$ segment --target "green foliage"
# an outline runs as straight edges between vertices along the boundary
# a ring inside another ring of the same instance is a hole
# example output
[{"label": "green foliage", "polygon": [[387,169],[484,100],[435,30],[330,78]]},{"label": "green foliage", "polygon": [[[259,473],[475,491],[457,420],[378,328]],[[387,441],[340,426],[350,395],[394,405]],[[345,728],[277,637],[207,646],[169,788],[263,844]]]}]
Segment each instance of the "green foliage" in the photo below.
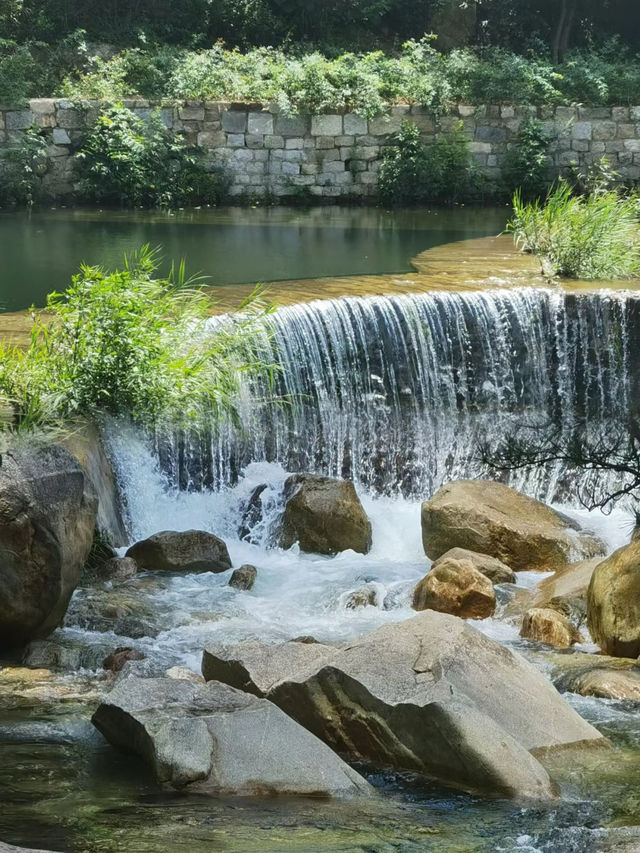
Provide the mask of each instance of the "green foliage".
[{"label": "green foliage", "polygon": [[75,416],[124,415],[144,424],[190,424],[201,418],[233,416],[242,373],[266,370],[256,355],[258,327],[256,309],[228,317],[209,332],[203,327],[211,309],[211,301],[195,284],[185,279],[183,264],[166,279],[157,278],[157,258],[146,246],[120,270],[109,273],[100,268],[83,266],[66,292],[50,294],[45,311],[35,316],[30,346],[26,349],[5,346],[0,349],[0,393],[11,402],[26,426],[48,424]]},{"label": "green foliage", "polygon": [[81,32],[74,32],[52,45],[30,39],[20,42],[0,37],[0,102],[20,106],[27,98],[49,96],[57,89],[71,64],[84,64],[86,47]]},{"label": "green foliage", "polygon": [[24,131],[20,145],[7,150],[0,162],[0,204],[30,206],[43,198],[42,179],[46,173],[48,166],[47,150],[48,146],[44,133],[37,126]]},{"label": "green foliage", "polygon": [[518,187],[522,196],[527,199],[546,194],[550,184],[550,162],[548,154],[549,139],[540,121],[533,119],[529,119],[522,124],[515,142],[506,155],[502,170],[502,176],[508,192],[512,193]]},{"label": "green foliage", "polygon": [[384,150],[379,175],[378,189],[381,199],[388,204],[400,204],[424,202],[452,203],[477,198],[481,188],[481,178],[472,162],[468,141],[460,127],[452,133],[444,134],[432,143],[426,144],[422,141],[419,129],[411,122],[404,122],[392,145]]},{"label": "green foliage", "polygon": [[101,113],[77,157],[77,170],[80,192],[88,199],[102,203],[141,206],[178,206],[193,202],[206,203],[217,203],[224,193],[225,185],[223,178],[216,173],[207,173],[195,154],[189,151],[180,137],[176,137],[167,130],[158,113],[152,113],[146,121],[119,103]]},{"label": "green foliage", "polygon": [[514,197],[514,215],[507,228],[520,248],[539,257],[545,274],[586,280],[626,278],[640,274],[640,237],[637,217],[638,209],[637,198],[621,196],[618,192],[604,191],[587,196],[573,195],[572,186],[561,180],[548,194],[545,201],[524,202],[519,190]]}]

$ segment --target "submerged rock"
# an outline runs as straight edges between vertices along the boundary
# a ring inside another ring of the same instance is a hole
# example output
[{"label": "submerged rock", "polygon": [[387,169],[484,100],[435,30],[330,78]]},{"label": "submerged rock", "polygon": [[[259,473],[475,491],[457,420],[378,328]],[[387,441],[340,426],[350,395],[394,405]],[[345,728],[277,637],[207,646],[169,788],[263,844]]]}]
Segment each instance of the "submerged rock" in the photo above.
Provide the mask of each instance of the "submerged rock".
[{"label": "submerged rock", "polygon": [[248,591],[252,589],[257,578],[257,567],[247,564],[246,564],[235,570],[234,571],[229,581],[229,586],[233,587],[240,590]]},{"label": "submerged rock", "polygon": [[354,610],[369,606],[377,607],[378,601],[378,597],[375,589],[371,587],[363,587],[348,594],[344,605],[346,609]]},{"label": "submerged rock", "polygon": [[429,609],[458,616],[462,618],[483,619],[492,615],[495,611],[496,603],[495,593],[490,579],[476,569],[469,560],[448,558],[437,563],[415,588],[413,598],[413,608],[418,611]]},{"label": "submerged rock", "polygon": [[596,663],[592,665],[567,673],[556,682],[556,686],[564,692],[576,693],[581,695],[607,699],[640,701],[640,667],[633,665],[623,668]]},{"label": "submerged rock", "polygon": [[255,488],[247,501],[241,508],[242,515],[240,524],[238,528],[238,537],[242,540],[250,542],[253,544],[259,544],[259,540],[254,534],[254,528],[263,520],[263,513],[262,494],[267,488],[267,484],[261,484]]},{"label": "submerged rock", "polygon": [[92,718],[95,725],[113,745],[140,755],[151,768],[159,782],[201,793],[250,796],[274,794],[340,796],[368,795],[372,790],[367,782],[320,741],[271,703],[220,683],[202,684],[187,680],[130,677],[120,682],[104,699]]},{"label": "submerged rock", "polygon": [[452,548],[434,561],[432,568],[436,567],[442,562],[447,559],[464,560],[471,562],[475,569],[487,577],[493,584],[516,583],[516,578],[515,573],[507,566],[499,560],[490,556],[462,548]]},{"label": "submerged rock", "polygon": [[567,616],[558,610],[549,607],[545,608],[532,608],[526,612],[520,632],[520,636],[526,639],[539,642],[559,648],[567,648],[576,643],[583,642],[583,638]]},{"label": "submerged rock", "polygon": [[286,502],[280,535],[280,546],[287,549],[297,542],[303,552],[331,555],[350,549],[366,555],[371,548],[372,538],[371,524],[356,493],[353,482],[308,474],[297,474],[286,479],[284,496]]},{"label": "submerged rock", "polygon": [[220,573],[232,567],[226,544],[213,534],[199,530],[190,530],[185,532],[166,531],[160,532],[135,544],[127,551],[126,556],[135,560],[140,571],[195,572],[209,572]]},{"label": "submerged rock", "polygon": [[605,654],[619,657],[636,658],[640,653],[640,540],[636,540],[629,545],[619,549],[595,568],[587,593],[587,621],[591,636]]},{"label": "submerged rock", "polygon": [[577,523],[540,502],[530,498],[500,483],[482,480],[460,480],[441,487],[432,499],[422,504],[422,535],[425,554],[434,561],[454,547],[463,548],[495,557],[514,570],[553,570],[571,561],[593,557],[605,554],[605,546],[597,537],[581,528]]},{"label": "submerged rock", "polygon": [[307,646],[300,655],[292,656],[292,643],[275,646],[244,644],[219,651],[208,649],[203,660],[203,674],[265,695],[339,752],[357,759],[428,774],[456,787],[526,797],[551,797],[556,788],[532,752],[585,742],[606,743],[603,737],[566,703],[547,679],[522,657],[484,636],[459,618],[427,610],[404,623],[389,625],[343,647]]},{"label": "submerged rock", "polygon": [[97,512],[97,499],[80,464],[66,449],[52,444],[45,445],[33,443],[16,446],[4,455],[0,469],[0,648],[10,648],[22,645],[35,638],[47,636],[62,622],[71,596],[77,585],[92,544]]}]

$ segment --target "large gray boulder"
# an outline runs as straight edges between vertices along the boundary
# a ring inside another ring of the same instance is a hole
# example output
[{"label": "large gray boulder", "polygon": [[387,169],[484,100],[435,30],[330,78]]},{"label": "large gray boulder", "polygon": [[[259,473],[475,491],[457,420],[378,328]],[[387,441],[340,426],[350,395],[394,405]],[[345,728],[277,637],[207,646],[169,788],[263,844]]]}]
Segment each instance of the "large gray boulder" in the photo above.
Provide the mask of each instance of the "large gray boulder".
[{"label": "large gray boulder", "polygon": [[422,536],[425,553],[431,560],[436,560],[451,548],[462,548],[495,557],[514,570],[554,570],[570,562],[605,554],[605,546],[597,537],[581,528],[578,523],[536,500],[530,498],[500,483],[483,480],[460,480],[441,487],[432,499],[422,504]]},{"label": "large gray boulder", "polygon": [[221,573],[231,568],[231,560],[225,543],[213,534],[200,530],[189,530],[184,532],[162,531],[133,545],[126,553],[126,557],[133,559],[141,571],[194,572],[206,572]]},{"label": "large gray boulder", "polygon": [[258,649],[257,644],[221,649],[208,648],[202,674],[225,680],[267,697],[343,755],[428,774],[456,787],[524,797],[552,797],[555,786],[534,753],[580,742],[607,742],[566,703],[547,679],[521,656],[484,636],[459,618],[428,610],[403,623],[386,626],[340,649],[315,644],[292,651],[292,643]]},{"label": "large gray boulder", "polygon": [[368,795],[371,791],[369,784],[320,741],[271,703],[217,682],[203,684],[188,680],[168,678],[138,678],[133,676],[122,680],[103,700],[92,718],[95,725],[113,745],[140,755],[151,768],[159,782],[207,794],[230,794],[247,796],[276,794],[338,796]]},{"label": "large gray boulder", "polygon": [[635,658],[640,654],[640,540],[636,539],[629,545],[619,549],[597,566],[593,572],[587,594],[587,622],[591,636],[605,654],[618,657]]},{"label": "large gray boulder", "polygon": [[280,546],[287,549],[297,542],[303,552],[331,555],[350,549],[363,554],[369,553],[372,542],[371,524],[356,493],[353,483],[349,481],[308,474],[297,474],[288,478],[285,484],[284,497],[286,502],[280,534]]},{"label": "large gray boulder", "polygon": [[92,544],[97,514],[97,500],[79,463],[70,453],[59,445],[47,443],[18,444],[4,454],[0,468],[0,649],[20,646],[35,638],[46,636],[61,623],[72,594],[78,583]]}]

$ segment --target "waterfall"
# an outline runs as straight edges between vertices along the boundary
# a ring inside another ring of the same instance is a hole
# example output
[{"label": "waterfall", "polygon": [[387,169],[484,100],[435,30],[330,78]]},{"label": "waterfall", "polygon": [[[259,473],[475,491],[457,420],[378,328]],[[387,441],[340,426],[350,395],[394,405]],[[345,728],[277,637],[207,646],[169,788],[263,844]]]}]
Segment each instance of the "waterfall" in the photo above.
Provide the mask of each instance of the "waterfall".
[{"label": "waterfall", "polygon": [[[444,292],[325,300],[281,308],[265,320],[264,359],[279,366],[274,389],[259,383],[248,389],[241,406],[243,430],[227,427],[157,442],[162,467],[181,488],[197,490],[233,482],[248,463],[261,461],[278,462],[287,470],[306,470],[351,478],[373,493],[428,497],[446,479],[487,475],[478,459],[478,439],[483,436],[498,438],[520,422],[550,422],[560,429],[577,415],[602,425],[614,413],[619,417],[630,411],[638,380],[634,342],[639,340],[639,298],[631,292],[566,293],[558,289],[520,289],[470,292]],[[511,483],[546,501],[566,497],[572,481],[558,465],[544,470],[513,475]],[[274,397],[286,402],[269,406]]]}]

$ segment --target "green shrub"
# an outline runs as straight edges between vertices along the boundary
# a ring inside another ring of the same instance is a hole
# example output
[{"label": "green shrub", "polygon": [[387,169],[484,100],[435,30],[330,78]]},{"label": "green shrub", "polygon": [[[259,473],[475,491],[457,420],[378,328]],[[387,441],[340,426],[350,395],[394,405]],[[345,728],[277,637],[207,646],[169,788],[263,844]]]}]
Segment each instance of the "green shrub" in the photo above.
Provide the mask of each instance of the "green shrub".
[{"label": "green shrub", "polygon": [[89,200],[103,203],[133,206],[179,206],[194,202],[203,203],[219,203],[225,189],[225,182],[220,174],[206,172],[197,155],[187,149],[181,138],[173,135],[165,126],[156,112],[145,121],[118,102],[100,115],[77,156],[77,171],[80,193]]},{"label": "green shrub", "polygon": [[393,144],[384,150],[380,167],[378,187],[381,199],[388,204],[431,202],[449,203],[476,198],[481,190],[482,179],[471,159],[468,140],[460,128],[451,133],[442,135],[434,142],[427,144],[422,141],[418,127],[409,122],[403,122],[401,130],[394,139]]},{"label": "green shrub", "polygon": [[633,277],[640,273],[640,236],[638,228],[637,199],[623,196],[616,192],[605,191],[588,196],[573,195],[571,186],[561,180],[548,194],[545,201],[524,202],[519,190],[514,197],[514,215],[507,228],[520,248],[539,257],[545,274],[551,277],[558,276],[589,280]]},{"label": "green shrub", "polygon": [[50,294],[44,312],[36,317],[29,348],[0,347],[0,393],[11,402],[25,426],[43,425],[77,416],[124,415],[144,424],[188,424],[203,418],[233,415],[242,372],[263,370],[254,348],[258,327],[256,310],[233,316],[218,324],[212,334],[204,332],[203,325],[212,307],[209,298],[185,278],[183,264],[166,279],[157,277],[157,257],[145,247],[120,270],[109,273],[100,268],[83,266],[66,292]]},{"label": "green shrub", "polygon": [[540,121],[530,118],[523,123],[518,133],[516,141],[507,153],[502,170],[502,177],[508,192],[512,194],[515,189],[519,188],[523,197],[527,199],[546,194],[551,183],[550,174],[550,162],[548,153],[549,139]]},{"label": "green shrub", "polygon": [[42,180],[48,169],[48,145],[42,129],[35,127],[29,129],[22,134],[22,141],[18,146],[7,150],[0,162],[0,205],[13,205],[30,206],[42,199],[44,194]]}]

